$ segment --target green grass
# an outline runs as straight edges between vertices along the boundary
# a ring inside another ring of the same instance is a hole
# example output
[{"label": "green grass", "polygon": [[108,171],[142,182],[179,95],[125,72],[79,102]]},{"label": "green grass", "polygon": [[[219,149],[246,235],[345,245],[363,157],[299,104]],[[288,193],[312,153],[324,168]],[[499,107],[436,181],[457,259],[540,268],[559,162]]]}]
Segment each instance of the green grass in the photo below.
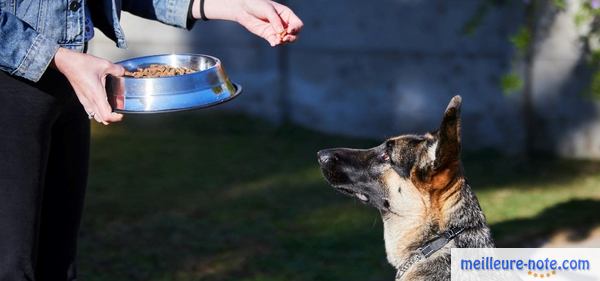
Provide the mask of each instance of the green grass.
[{"label": "green grass", "polygon": [[[107,127],[96,126],[93,130],[91,174],[80,244],[80,262],[82,279],[91,281],[138,280],[150,281],[169,280],[388,280],[395,273],[385,260],[380,219],[377,212],[333,191],[322,179],[316,163],[316,150],[337,146],[368,147],[378,142],[328,136],[292,126],[278,127],[239,115],[216,113],[180,113],[154,116],[128,116],[125,122]],[[600,211],[600,163],[543,159],[532,161],[517,161],[491,153],[466,155],[465,165],[471,184],[477,193],[499,244],[512,245],[530,237],[541,237],[563,228],[579,228],[600,224],[600,219],[589,215]]]}]

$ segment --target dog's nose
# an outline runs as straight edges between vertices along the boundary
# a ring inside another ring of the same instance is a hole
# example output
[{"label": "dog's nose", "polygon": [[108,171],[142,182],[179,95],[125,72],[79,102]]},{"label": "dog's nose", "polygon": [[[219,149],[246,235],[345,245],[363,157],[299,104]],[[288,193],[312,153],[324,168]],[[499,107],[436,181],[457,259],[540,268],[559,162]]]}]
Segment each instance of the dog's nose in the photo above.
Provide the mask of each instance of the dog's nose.
[{"label": "dog's nose", "polygon": [[332,152],[328,150],[322,150],[317,153],[319,163],[321,164],[325,164],[331,161],[333,158],[334,157]]}]

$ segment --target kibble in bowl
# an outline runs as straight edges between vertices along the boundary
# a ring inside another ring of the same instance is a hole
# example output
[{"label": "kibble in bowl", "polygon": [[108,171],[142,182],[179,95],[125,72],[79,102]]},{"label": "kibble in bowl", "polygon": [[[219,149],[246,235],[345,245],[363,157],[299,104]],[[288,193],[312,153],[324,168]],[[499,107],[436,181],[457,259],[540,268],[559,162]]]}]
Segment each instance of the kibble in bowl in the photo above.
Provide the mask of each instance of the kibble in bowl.
[{"label": "kibble in bowl", "polygon": [[126,113],[153,113],[185,110],[203,108],[215,105],[231,100],[241,93],[241,86],[232,83],[224,70],[220,60],[212,56],[191,54],[169,54],[135,58],[119,62],[126,70],[124,76],[120,77],[108,76],[106,86],[109,101],[114,111]]},{"label": "kibble in bowl", "polygon": [[134,71],[125,70],[124,76],[128,77],[141,78],[150,78],[165,77],[181,75],[193,73],[196,71],[192,69],[187,67],[175,67],[163,64],[153,64],[142,68],[138,68]]}]

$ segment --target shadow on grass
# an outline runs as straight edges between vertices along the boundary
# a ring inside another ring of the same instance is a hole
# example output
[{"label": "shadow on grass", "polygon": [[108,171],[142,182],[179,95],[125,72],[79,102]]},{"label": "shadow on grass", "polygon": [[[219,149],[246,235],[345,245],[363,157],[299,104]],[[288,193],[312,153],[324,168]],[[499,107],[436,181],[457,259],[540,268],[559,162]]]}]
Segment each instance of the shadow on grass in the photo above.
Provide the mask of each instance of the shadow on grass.
[{"label": "shadow on grass", "polygon": [[[81,240],[82,277],[88,280],[361,280],[381,280],[394,275],[386,264],[380,225],[374,226],[379,220],[377,213],[366,208],[356,208],[356,203],[338,195],[324,183],[316,166],[316,151],[326,146],[351,145],[361,146],[369,142],[319,135],[294,127],[275,128],[266,123],[232,115],[208,115],[185,114],[160,117],[146,116],[130,118],[123,124],[110,128],[96,128],[93,143],[91,180]],[[347,268],[350,263],[363,263],[360,267]]]},{"label": "shadow on grass", "polygon": [[[82,278],[89,281],[136,280],[152,281],[167,280],[386,280],[393,278],[393,269],[386,262],[380,218],[377,212],[336,193],[322,179],[316,163],[316,151],[323,148],[342,146],[362,148],[377,145],[379,141],[360,140],[328,136],[292,126],[275,127],[267,123],[239,115],[194,113],[181,113],[155,116],[130,116],[121,124],[94,128],[90,184],[81,236],[80,250]],[[549,183],[566,182],[591,173],[595,164],[570,166],[573,162],[539,160],[539,164],[517,163],[511,159],[487,153],[466,155],[466,169],[475,190],[489,191],[507,184]],[[514,221],[506,224],[498,223],[493,226],[498,238],[531,225]]]},{"label": "shadow on grass", "polygon": [[596,175],[600,172],[600,162],[577,160],[561,159],[545,155],[539,155],[532,159],[528,159],[518,156],[512,157],[499,154],[493,151],[480,151],[476,152],[468,152],[463,156],[466,174],[475,190],[484,190],[509,185],[518,186],[525,189],[536,186],[548,184],[556,185],[567,184],[583,176]]},{"label": "shadow on grass", "polygon": [[[287,178],[268,181],[262,189],[240,195],[232,191],[240,186],[224,186],[221,193],[191,193],[189,202],[198,201],[195,208],[191,208],[184,202],[155,213],[150,210],[124,222],[118,219],[117,210],[109,210],[115,217],[104,220],[95,227],[89,226],[82,234],[82,252],[86,254],[83,258],[87,273],[86,280],[381,280],[390,279],[393,275],[391,268],[386,265],[378,213],[366,208],[357,208],[356,203],[340,196],[326,186],[307,180],[303,185]],[[202,200],[203,196],[210,196],[210,201]]]},{"label": "shadow on grass", "polygon": [[600,200],[582,199],[577,199],[555,205],[544,210],[536,216],[531,218],[509,220],[491,225],[495,237],[498,237],[497,241],[497,247],[538,247],[542,246],[546,243],[554,236],[560,233],[568,233],[567,242],[579,242],[589,237],[591,231],[600,226]]}]

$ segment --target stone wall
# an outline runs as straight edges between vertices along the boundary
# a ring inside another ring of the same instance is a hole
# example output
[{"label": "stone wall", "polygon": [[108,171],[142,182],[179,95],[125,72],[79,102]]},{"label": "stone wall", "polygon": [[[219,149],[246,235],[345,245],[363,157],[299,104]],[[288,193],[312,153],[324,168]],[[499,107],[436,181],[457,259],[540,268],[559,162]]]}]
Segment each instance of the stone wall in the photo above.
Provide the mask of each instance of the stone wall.
[{"label": "stone wall", "polygon": [[[438,0],[382,0],[368,1],[346,0],[293,0],[287,2],[305,22],[305,28],[298,43],[282,48],[272,48],[236,24],[216,21],[198,22],[190,33],[125,14],[122,20],[130,50],[119,50],[108,40],[100,35],[95,38],[90,48],[91,53],[113,60],[148,54],[183,52],[204,53],[220,57],[232,79],[244,86],[244,95],[223,108],[227,110],[240,110],[278,122],[289,121],[329,133],[366,137],[384,138],[402,133],[434,130],[449,99],[456,94],[464,96],[463,121],[464,147],[471,150],[489,148],[515,154],[524,150],[525,130],[522,122],[522,94],[505,95],[499,87],[501,76],[511,70],[512,50],[508,38],[517,28],[523,16],[519,3],[494,7],[483,20],[475,33],[467,36],[463,31],[466,22],[476,13],[479,1],[467,0],[446,1]],[[569,157],[600,158],[600,134],[599,103],[582,98],[580,93],[587,77],[571,14],[554,16],[548,23],[548,34],[539,40],[539,52],[534,65],[534,97],[537,129],[534,134],[538,148]]]}]

